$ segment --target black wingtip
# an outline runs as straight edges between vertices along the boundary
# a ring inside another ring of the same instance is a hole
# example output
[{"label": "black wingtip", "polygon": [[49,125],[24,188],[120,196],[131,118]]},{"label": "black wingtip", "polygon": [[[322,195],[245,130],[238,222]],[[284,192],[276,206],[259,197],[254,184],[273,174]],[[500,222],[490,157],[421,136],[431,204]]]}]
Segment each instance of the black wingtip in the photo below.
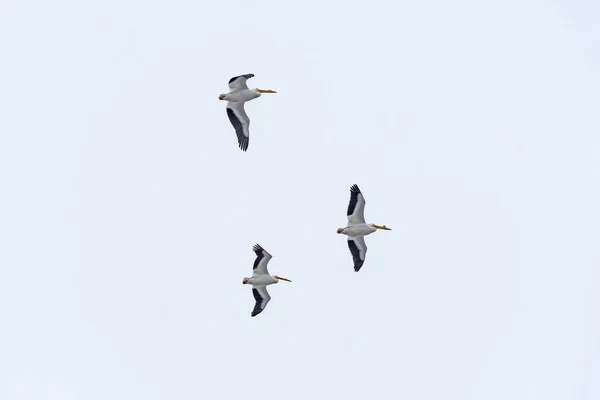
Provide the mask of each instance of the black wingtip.
[{"label": "black wingtip", "polygon": [[259,244],[255,244],[253,247],[253,251],[255,251],[255,252],[264,250]]},{"label": "black wingtip", "polygon": [[265,309],[261,308],[261,303],[263,302],[263,298],[262,297],[259,293],[257,289],[253,288],[252,290],[253,296],[256,302],[254,308],[251,313],[251,317],[254,317],[259,314]]},{"label": "black wingtip", "polygon": [[354,265],[354,268],[355,272],[359,272],[362,267],[364,264],[364,260],[362,260],[358,259],[358,261],[357,259]]},{"label": "black wingtip", "polygon": [[243,75],[235,76],[230,79],[228,83],[229,84],[240,77],[246,77],[244,78],[249,79],[255,76],[254,74],[245,74]]},{"label": "black wingtip", "polygon": [[348,239],[347,243],[352,257],[355,272],[359,271],[363,265],[365,260],[360,258],[360,251],[357,246],[353,239]]},{"label": "black wingtip", "polygon": [[361,193],[360,189],[359,188],[356,184],[353,184],[350,189],[352,191],[350,192],[357,193]]},{"label": "black wingtip", "polygon": [[234,113],[233,109],[226,107],[226,112],[229,119],[235,131],[238,143],[240,149],[245,152],[248,148],[249,144],[249,137],[245,136],[243,132],[243,126],[238,117]]}]

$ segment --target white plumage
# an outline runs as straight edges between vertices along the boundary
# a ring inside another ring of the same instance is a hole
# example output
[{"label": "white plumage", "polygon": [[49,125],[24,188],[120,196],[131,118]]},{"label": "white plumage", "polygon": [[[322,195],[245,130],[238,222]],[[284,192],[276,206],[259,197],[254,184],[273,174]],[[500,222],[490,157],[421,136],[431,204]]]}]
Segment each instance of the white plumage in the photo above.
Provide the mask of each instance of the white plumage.
[{"label": "white plumage", "polygon": [[277,93],[273,90],[253,89],[249,89],[247,85],[246,81],[254,76],[254,74],[246,74],[231,78],[229,81],[229,88],[232,90],[227,94],[221,94],[218,99],[228,101],[226,108],[227,114],[230,121],[235,130],[239,146],[241,150],[246,151],[249,145],[249,130],[250,120],[244,109],[245,103],[261,96],[262,93]]},{"label": "white plumage", "polygon": [[348,236],[347,244],[353,258],[354,268],[357,273],[360,270],[364,263],[366,256],[367,248],[364,237],[374,232],[378,229],[385,230],[392,230],[384,225],[367,224],[365,221],[364,210],[366,202],[358,186],[355,184],[350,188],[351,193],[350,200],[347,211],[347,218],[348,222],[346,227],[337,229],[337,234],[343,234]]},{"label": "white plumage", "polygon": [[266,288],[269,285],[276,284],[281,280],[291,282],[291,280],[275,275],[270,275],[268,271],[267,266],[272,257],[270,253],[269,253],[259,245],[257,244],[252,248],[256,255],[253,267],[253,273],[252,277],[244,278],[243,284],[251,284],[253,295],[255,299],[255,305],[251,315],[253,317],[259,314],[264,310],[271,298]]}]

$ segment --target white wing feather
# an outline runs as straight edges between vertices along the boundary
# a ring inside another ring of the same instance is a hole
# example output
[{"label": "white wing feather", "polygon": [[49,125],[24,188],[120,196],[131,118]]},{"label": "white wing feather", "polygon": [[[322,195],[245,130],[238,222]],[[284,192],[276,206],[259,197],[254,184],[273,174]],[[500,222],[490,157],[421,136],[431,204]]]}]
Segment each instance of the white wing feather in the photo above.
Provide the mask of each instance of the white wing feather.
[{"label": "white wing feather", "polygon": [[267,266],[272,257],[272,255],[265,250],[263,249],[262,248],[263,256],[259,261],[257,267],[253,269],[253,276],[265,275],[269,275],[268,271]]},{"label": "white wing feather", "polygon": [[263,299],[261,306],[262,309],[264,309],[269,301],[271,300],[271,297],[268,292],[266,286],[259,286],[261,287],[256,287],[256,288],[260,294]]},{"label": "white wing feather", "polygon": [[243,151],[247,150],[249,143],[249,128],[250,120],[248,116],[245,111],[243,102],[227,102],[227,112],[230,122],[234,128],[237,138],[239,146]]},{"label": "white wing feather", "polygon": [[[244,136],[249,137],[249,126],[250,120],[248,116],[245,111],[243,102],[227,102],[227,108],[231,109],[234,113],[238,119],[242,126],[242,132]],[[238,127],[234,126],[237,131]]]},{"label": "white wing feather", "polygon": [[362,194],[363,193],[357,193],[357,201],[352,214],[348,216],[348,225],[361,224],[365,223],[364,211],[366,202]]},{"label": "white wing feather", "polygon": [[229,84],[228,83],[230,89],[235,90],[244,89],[248,89],[247,83],[247,79],[254,77],[254,74],[244,74],[246,75],[241,75],[232,80]]}]

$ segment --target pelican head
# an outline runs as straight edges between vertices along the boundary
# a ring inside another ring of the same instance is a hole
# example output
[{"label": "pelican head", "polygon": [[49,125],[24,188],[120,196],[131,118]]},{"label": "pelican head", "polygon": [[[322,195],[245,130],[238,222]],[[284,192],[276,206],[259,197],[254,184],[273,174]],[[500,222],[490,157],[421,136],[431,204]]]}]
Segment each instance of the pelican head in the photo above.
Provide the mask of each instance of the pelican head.
[{"label": "pelican head", "polygon": [[338,234],[344,233],[343,232],[345,228],[338,228],[337,231]]},{"label": "pelican head", "polygon": [[281,277],[277,275],[272,276],[278,280],[281,280],[289,282],[293,282],[292,281],[286,278]]},{"label": "pelican head", "polygon": [[384,230],[391,230],[391,229],[385,226],[386,225],[380,226],[375,224],[371,224],[372,227],[377,229]]},{"label": "pelican head", "polygon": [[220,94],[219,96],[219,100],[225,100],[225,97],[228,95],[226,94]]},{"label": "pelican head", "polygon": [[244,277],[243,282],[241,283],[245,284],[249,284],[250,283],[250,279],[252,278]]}]

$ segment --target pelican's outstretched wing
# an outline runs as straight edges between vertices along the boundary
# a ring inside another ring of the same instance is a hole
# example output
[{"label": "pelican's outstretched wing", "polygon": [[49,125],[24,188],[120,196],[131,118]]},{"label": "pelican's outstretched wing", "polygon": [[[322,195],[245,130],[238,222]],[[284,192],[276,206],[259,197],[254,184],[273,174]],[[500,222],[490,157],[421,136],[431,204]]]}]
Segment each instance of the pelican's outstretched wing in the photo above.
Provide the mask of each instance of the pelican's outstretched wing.
[{"label": "pelican's outstretched wing", "polygon": [[254,308],[251,314],[252,318],[253,317],[261,313],[266,307],[271,298],[267,290],[266,286],[257,287],[252,289],[253,295],[256,301]]},{"label": "pelican's outstretched wing", "polygon": [[273,256],[265,250],[257,243],[253,248],[253,250],[256,254],[256,258],[254,262],[253,269],[253,276],[264,275],[269,275],[267,268],[268,263]]},{"label": "pelican's outstretched wing", "polygon": [[348,237],[348,246],[353,258],[355,272],[359,271],[363,265],[366,257],[367,247],[363,236],[358,237]]},{"label": "pelican's outstretched wing", "polygon": [[247,82],[246,84],[247,79],[249,79],[255,76],[254,74],[246,74],[242,75],[233,77],[229,80],[229,88],[233,90],[238,89],[248,89]]},{"label": "pelican's outstretched wing", "polygon": [[249,128],[250,120],[244,109],[244,102],[228,102],[226,109],[228,117],[231,123],[235,130],[237,137],[239,146],[241,150],[246,151],[248,147],[249,143]]},{"label": "pelican's outstretched wing", "polygon": [[350,199],[347,211],[348,225],[358,224],[365,223],[364,213],[364,209],[366,202],[358,186],[355,184],[350,188],[351,194]]}]

